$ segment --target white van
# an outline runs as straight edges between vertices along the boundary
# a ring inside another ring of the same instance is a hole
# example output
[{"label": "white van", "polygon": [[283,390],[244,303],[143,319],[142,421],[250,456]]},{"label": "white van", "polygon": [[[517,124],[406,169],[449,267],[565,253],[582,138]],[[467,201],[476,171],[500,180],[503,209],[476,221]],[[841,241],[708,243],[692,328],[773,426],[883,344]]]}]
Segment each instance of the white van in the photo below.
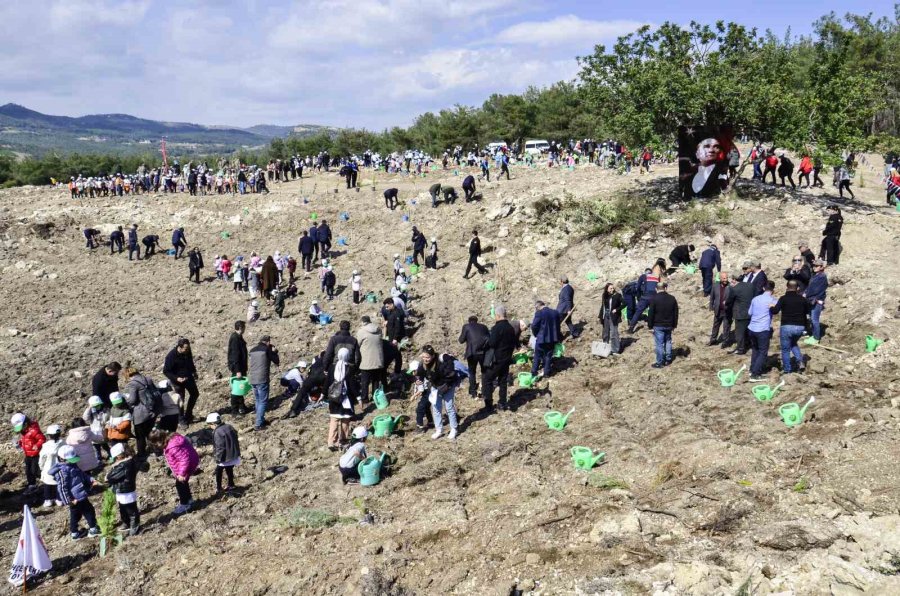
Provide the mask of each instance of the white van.
[{"label": "white van", "polygon": [[528,140],[525,144],[525,154],[540,155],[549,152],[550,146],[548,141],[544,140]]},{"label": "white van", "polygon": [[507,148],[507,143],[500,141],[502,142],[493,142],[488,144],[487,147],[488,150],[491,155],[495,155],[499,151]]}]

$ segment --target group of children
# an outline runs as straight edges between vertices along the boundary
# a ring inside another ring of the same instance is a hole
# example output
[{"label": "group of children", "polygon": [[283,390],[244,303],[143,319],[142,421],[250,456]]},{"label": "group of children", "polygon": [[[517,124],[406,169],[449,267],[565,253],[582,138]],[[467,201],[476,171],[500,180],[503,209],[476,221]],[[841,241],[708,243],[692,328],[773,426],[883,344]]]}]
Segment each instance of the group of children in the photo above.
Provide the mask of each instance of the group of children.
[{"label": "group of children", "polygon": [[[140,510],[138,504],[137,473],[150,470],[145,456],[133,455],[129,441],[134,437],[131,421],[131,410],[122,394],[116,391],[110,395],[110,408],[99,396],[91,396],[85,416],[91,421],[77,420],[72,425],[88,428],[87,441],[78,441],[74,446],[71,432],[67,440],[62,439],[63,427],[58,424],[48,425],[46,437],[37,422],[20,412],[11,417],[12,430],[19,435],[16,444],[23,451],[26,482],[25,496],[41,490],[38,481],[43,485],[43,508],[68,506],[69,512],[69,527],[72,540],[100,536],[96,513],[90,501],[91,489],[102,484],[92,476],[107,462],[110,466],[103,482],[114,493],[119,510],[121,524],[128,536],[140,533]],[[174,479],[179,502],[173,513],[178,516],[191,510],[193,501],[189,484],[190,477],[199,472],[200,457],[189,438],[176,432],[174,428],[161,428],[158,421],[149,435],[150,444],[158,453],[162,453]],[[232,426],[224,423],[218,413],[214,412],[205,418],[213,438],[213,456],[216,464],[215,477],[218,494],[227,493],[235,488],[233,468],[241,463],[238,434]],[[80,528],[82,518],[88,525],[87,531]],[[161,390],[168,388],[164,380],[157,387]],[[223,488],[223,475],[227,477],[227,483]],[[86,444],[87,451],[78,449]],[[104,450],[108,458],[101,457]]]}]

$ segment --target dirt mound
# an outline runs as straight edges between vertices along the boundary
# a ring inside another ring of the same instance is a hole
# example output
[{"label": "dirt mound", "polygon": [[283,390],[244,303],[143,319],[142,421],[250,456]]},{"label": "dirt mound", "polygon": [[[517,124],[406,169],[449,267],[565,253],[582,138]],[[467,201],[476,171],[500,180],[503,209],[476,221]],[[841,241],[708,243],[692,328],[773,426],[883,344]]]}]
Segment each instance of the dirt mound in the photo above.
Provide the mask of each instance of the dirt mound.
[{"label": "dirt mound", "polygon": [[[645,329],[626,339],[625,354],[616,359],[592,359],[589,343],[599,337],[598,300],[604,281],[628,281],[675,245],[716,237],[727,269],[755,257],[778,282],[801,238],[816,247],[834,189],[788,192],[746,182],[735,197],[691,206],[671,199],[675,167],[662,167],[649,176],[626,176],[585,166],[574,171],[514,168],[512,180],[478,184],[483,200],[432,209],[426,188],[436,180],[459,186],[463,177],[434,171],[424,179],[364,172],[360,191],[347,190],[334,173],[274,186],[272,195],[222,196],[152,195],[72,201],[66,191],[32,189],[0,191],[0,253],[4,262],[0,296],[10,313],[0,331],[2,415],[22,409],[46,425],[67,422],[83,411],[92,374],[108,360],[131,361],[159,379],[164,356],[180,335],[190,337],[201,378],[198,414],[228,407],[226,344],[233,321],[244,318],[248,301],[227,283],[209,280],[214,255],[292,253],[313,212],[347,242],[333,258],[340,291],[334,302],[323,302],[315,276],[300,278],[300,297],[288,301],[284,320],[267,308],[247,332],[248,344],[270,334],[286,364],[318,354],[336,328],[308,324],[308,302],[318,298],[337,321],[375,314],[375,304],[353,306],[347,286],[352,269],[361,270],[364,292],[388,293],[393,253],[411,254],[411,225],[439,239],[441,268],[420,274],[411,286],[414,333],[405,361],[426,343],[461,354],[456,336],[471,313],[487,319],[492,303],[506,303],[512,317],[530,320],[534,298],[554,302],[561,273],[572,278],[583,337],[568,344],[554,376],[539,389],[514,389],[513,410],[483,417],[463,387],[457,396],[463,430],[455,443],[407,431],[369,442],[370,452],[387,451],[398,459],[391,476],[374,488],[341,485],[335,456],[325,448],[327,415],[319,409],[253,434],[249,418],[224,417],[240,431],[244,463],[237,470],[239,493],[215,498],[209,435],[201,424],[189,428],[205,471],[191,482],[199,510],[174,519],[174,484],[159,460],[137,482],[145,531],[101,559],[95,543],[69,541],[66,510],[35,511],[56,568],[35,591],[58,594],[179,593],[355,593],[364,594],[657,593],[900,592],[900,546],[897,541],[900,471],[894,457],[898,436],[898,274],[890,265],[900,226],[877,188],[860,189],[858,202],[844,204],[844,255],[830,274],[824,347],[805,347],[810,372],[790,377],[771,405],[755,401],[744,378],[729,390],[718,385],[714,372],[748,362],[707,343],[711,320],[697,275],[673,274],[670,285],[681,306],[674,365],[661,371],[652,369],[653,338]],[[189,243],[204,249],[207,282],[197,286],[187,282],[187,263],[161,254],[140,263],[85,248],[80,229],[132,224],[167,241],[173,226],[184,225]],[[0,455],[5,492],[0,523],[0,555],[11,558],[23,502],[21,454],[8,447]],[[639,225],[608,208],[630,192],[650,198],[655,216]],[[479,229],[490,273],[462,279],[471,229]],[[776,413],[782,402],[805,402],[812,394],[818,399],[801,427],[789,431]],[[575,445],[606,451],[606,463],[590,472],[574,470],[568,452]],[[564,432],[547,431],[544,412],[576,408]],[[387,211],[380,191],[397,186],[405,209]],[[864,353],[866,334],[889,339],[873,354]],[[416,404],[397,399],[388,412],[411,415]],[[273,421],[288,408],[276,398]],[[604,229],[590,229],[604,216]]]}]

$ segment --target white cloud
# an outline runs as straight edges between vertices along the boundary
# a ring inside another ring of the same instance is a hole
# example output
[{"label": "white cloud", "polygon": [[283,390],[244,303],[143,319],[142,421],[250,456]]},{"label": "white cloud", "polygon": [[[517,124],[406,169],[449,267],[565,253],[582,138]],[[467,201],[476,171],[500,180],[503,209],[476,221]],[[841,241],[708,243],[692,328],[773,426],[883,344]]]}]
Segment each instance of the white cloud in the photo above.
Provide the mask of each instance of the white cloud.
[{"label": "white cloud", "polygon": [[541,22],[522,22],[505,29],[496,35],[496,41],[505,44],[551,46],[593,45],[601,41],[614,39],[633,31],[645,24],[637,21],[622,20],[602,21],[586,20],[572,14]]}]

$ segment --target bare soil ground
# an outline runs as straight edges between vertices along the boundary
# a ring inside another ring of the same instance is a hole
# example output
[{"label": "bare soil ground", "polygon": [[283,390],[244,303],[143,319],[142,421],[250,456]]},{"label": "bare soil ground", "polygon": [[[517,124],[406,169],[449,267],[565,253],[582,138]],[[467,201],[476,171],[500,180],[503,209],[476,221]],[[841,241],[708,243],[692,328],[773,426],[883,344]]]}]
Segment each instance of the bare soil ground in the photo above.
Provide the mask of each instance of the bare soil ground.
[{"label": "bare soil ground", "polygon": [[[464,421],[458,441],[436,440],[411,432],[369,441],[369,452],[387,451],[398,459],[392,474],[374,488],[341,485],[336,456],[325,448],[327,416],[321,409],[253,434],[249,417],[224,417],[240,431],[245,463],[238,470],[239,495],[215,499],[209,436],[200,423],[189,428],[201,454],[204,473],[191,481],[199,510],[174,519],[175,489],[159,460],[138,481],[145,532],[101,559],[95,541],[70,542],[66,510],[34,510],[56,568],[34,591],[49,594],[444,594],[646,594],[811,594],[900,593],[900,411],[897,407],[900,274],[892,262],[900,229],[900,214],[885,206],[874,168],[868,168],[856,202],[844,202],[844,255],[831,274],[824,345],[841,351],[805,346],[810,372],[791,376],[772,404],[757,403],[744,376],[734,388],[719,387],[715,371],[749,363],[707,343],[710,321],[698,275],[674,274],[670,285],[681,306],[675,364],[661,371],[651,369],[653,340],[646,328],[633,335],[620,359],[592,359],[589,342],[599,338],[598,301],[604,280],[627,282],[674,245],[717,236],[726,268],[756,257],[779,283],[800,238],[817,247],[834,189],[788,192],[745,183],[736,196],[693,207],[669,199],[675,166],[660,167],[650,176],[624,176],[584,165],[574,171],[514,168],[512,180],[480,185],[482,202],[430,208],[426,189],[435,179],[460,186],[452,172],[430,172],[425,179],[381,174],[362,173],[360,191],[348,191],[334,173],[274,186],[270,195],[196,197],[161,195],[72,201],[66,191],[30,188],[0,191],[0,298],[7,314],[0,335],[2,413],[24,410],[45,426],[69,421],[83,410],[92,374],[107,360],[131,361],[159,379],[164,356],[180,335],[190,337],[202,379],[198,415],[228,406],[226,347],[233,320],[244,318],[248,300],[223,282],[188,283],[186,262],[162,255],[140,262],[85,249],[81,228],[137,224],[167,242],[173,226],[184,224],[189,242],[203,248],[209,278],[214,254],[296,253],[297,239],[313,211],[349,243],[334,260],[340,286],[359,268],[365,290],[388,291],[393,252],[411,254],[411,224],[439,239],[443,268],[420,275],[411,286],[414,334],[407,362],[425,342],[461,355],[458,332],[470,313],[486,318],[492,301],[507,303],[512,316],[529,320],[535,296],[555,304],[559,274],[569,274],[576,289],[576,321],[585,325],[582,339],[570,341],[553,377],[536,390],[513,387],[513,410],[481,418],[463,386],[456,401]],[[571,220],[537,216],[534,202],[558,199],[561,206],[596,197],[609,199],[626,188],[646,196],[663,211],[657,225],[585,239]],[[337,326],[313,327],[305,315],[311,299],[320,297],[317,278],[309,277],[280,321],[268,307],[247,332],[248,345],[269,333],[287,365],[320,352]],[[11,561],[21,517],[21,453],[1,450],[0,561]],[[492,268],[486,276],[462,279],[469,233],[478,227]],[[589,473],[573,469],[568,449],[577,445],[606,451],[606,463]],[[804,424],[793,431],[780,422],[777,407],[817,396]],[[337,321],[374,313],[373,305],[354,306],[347,289],[325,307]],[[382,190],[397,185],[411,221],[383,207]],[[547,430],[544,412],[576,408],[563,432]],[[300,516],[309,508],[337,516],[327,524],[303,524]],[[889,340],[874,353],[863,351],[867,333]],[[414,403],[396,399],[388,412],[413,414]],[[359,525],[363,507],[374,516],[374,524]],[[273,421],[288,409],[284,402],[268,415]],[[500,285],[494,293],[483,288],[489,278]]]}]

